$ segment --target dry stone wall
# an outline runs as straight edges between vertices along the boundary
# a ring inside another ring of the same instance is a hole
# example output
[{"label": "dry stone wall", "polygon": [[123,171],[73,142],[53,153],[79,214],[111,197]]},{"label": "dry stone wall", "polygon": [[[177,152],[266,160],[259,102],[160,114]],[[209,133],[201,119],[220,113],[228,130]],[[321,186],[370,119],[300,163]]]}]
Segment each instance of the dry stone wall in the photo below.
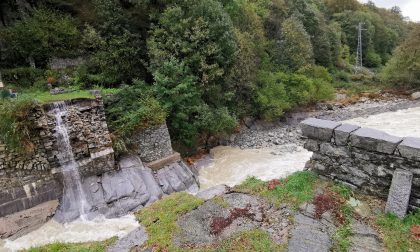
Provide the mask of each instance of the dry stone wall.
[{"label": "dry stone wall", "polygon": [[137,153],[140,157],[143,162],[152,162],[169,156],[173,154],[174,152],[172,148],[170,136],[166,123],[159,126],[145,129],[139,132],[133,136],[133,140]]},{"label": "dry stone wall", "polygon": [[322,176],[334,180],[343,182],[354,188],[369,194],[381,197],[386,199],[388,195],[393,177],[395,171],[400,170],[408,171],[413,173],[412,185],[404,185],[408,187],[412,186],[410,201],[410,208],[420,208],[420,139],[409,137],[403,138],[393,136],[381,131],[365,128],[360,128],[359,126],[330,121],[311,118],[306,120],[301,123],[302,133],[307,139],[304,147],[314,153],[311,159],[307,164],[307,168],[313,170]]},{"label": "dry stone wall", "polygon": [[[1,198],[0,205],[0,217],[19,211],[27,209],[43,202],[60,198],[62,193],[60,165],[58,159],[59,150],[55,134],[55,127],[54,104],[49,104],[34,108],[28,120],[33,123],[34,129],[32,141],[33,145],[33,152],[19,152],[9,149],[4,145],[0,143],[0,194]],[[117,167],[115,163],[111,140],[107,127],[103,105],[101,100],[81,99],[66,101],[68,112],[63,119],[67,127],[71,145],[82,176],[98,175],[108,171],[114,171]]]}]

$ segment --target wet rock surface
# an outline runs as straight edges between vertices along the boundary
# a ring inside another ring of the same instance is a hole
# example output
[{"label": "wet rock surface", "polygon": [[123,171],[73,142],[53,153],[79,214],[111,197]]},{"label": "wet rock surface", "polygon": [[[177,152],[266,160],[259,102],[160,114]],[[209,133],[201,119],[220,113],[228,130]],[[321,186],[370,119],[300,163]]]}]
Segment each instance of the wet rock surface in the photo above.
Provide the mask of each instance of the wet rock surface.
[{"label": "wet rock surface", "polygon": [[130,251],[134,247],[143,245],[148,239],[148,236],[144,227],[139,227],[133,231],[128,234],[128,235],[121,238],[108,248],[107,247],[107,252],[126,252]]},{"label": "wet rock surface", "polygon": [[[180,229],[179,233],[174,239],[175,244],[179,246],[200,246],[209,245],[230,237],[240,232],[260,228],[268,232],[275,242],[284,245],[287,241],[289,228],[292,226],[289,219],[291,212],[287,207],[280,208],[276,208],[263,199],[258,197],[240,193],[232,193],[219,196],[218,200],[209,200],[195,210],[188,213],[178,219],[177,223]],[[233,218],[229,224],[220,228],[215,225],[220,218],[228,220],[234,211],[242,211],[247,213],[237,218]]]}]

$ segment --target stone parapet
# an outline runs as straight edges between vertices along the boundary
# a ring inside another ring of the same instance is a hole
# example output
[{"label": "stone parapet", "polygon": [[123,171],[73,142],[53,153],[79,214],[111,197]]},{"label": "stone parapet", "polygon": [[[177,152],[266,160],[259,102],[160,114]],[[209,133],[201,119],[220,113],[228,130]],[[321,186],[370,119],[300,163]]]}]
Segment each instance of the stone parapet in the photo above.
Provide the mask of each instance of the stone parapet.
[{"label": "stone parapet", "polygon": [[305,148],[315,153],[307,164],[307,168],[311,169],[324,177],[343,182],[366,193],[384,198],[387,198],[395,170],[409,171],[413,173],[412,187],[410,199],[410,208],[420,208],[420,139],[410,137],[402,138],[393,136],[381,131],[370,129],[348,124],[317,119],[307,119],[301,123],[303,136],[307,138]]}]

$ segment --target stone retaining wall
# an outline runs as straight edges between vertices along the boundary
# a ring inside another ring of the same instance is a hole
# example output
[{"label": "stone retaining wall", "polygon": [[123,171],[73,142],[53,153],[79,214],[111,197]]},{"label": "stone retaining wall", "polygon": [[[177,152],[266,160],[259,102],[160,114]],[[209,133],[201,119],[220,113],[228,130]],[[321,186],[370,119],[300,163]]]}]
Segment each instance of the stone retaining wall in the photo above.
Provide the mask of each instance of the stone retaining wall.
[{"label": "stone retaining wall", "polygon": [[[61,168],[57,157],[59,150],[55,134],[54,104],[48,104],[34,108],[28,120],[35,126],[32,139],[33,151],[28,153],[11,150],[4,145],[0,144],[0,193],[1,197],[0,204],[0,217],[12,213],[30,208],[36,205],[50,200],[59,199],[62,193],[61,176]],[[66,101],[68,112],[63,118],[67,128],[73,152],[81,173],[83,177],[102,174],[116,169],[111,139],[107,127],[103,105],[101,100],[81,99]]]},{"label": "stone retaining wall", "polygon": [[410,201],[411,208],[420,208],[420,139],[408,137],[404,138],[392,136],[384,132],[372,129],[364,128],[360,128],[359,126],[330,121],[310,118],[301,123],[302,132],[304,136],[308,138],[305,144],[305,148],[315,153],[307,164],[308,168],[327,178],[343,182],[355,189],[358,189],[365,193],[381,197],[386,199],[390,188],[393,176],[395,170],[399,169],[411,171],[414,175]]},{"label": "stone retaining wall", "polygon": [[156,127],[144,129],[133,136],[133,140],[137,153],[140,157],[142,161],[147,163],[151,162],[170,156],[174,154],[168,129],[166,123]]}]

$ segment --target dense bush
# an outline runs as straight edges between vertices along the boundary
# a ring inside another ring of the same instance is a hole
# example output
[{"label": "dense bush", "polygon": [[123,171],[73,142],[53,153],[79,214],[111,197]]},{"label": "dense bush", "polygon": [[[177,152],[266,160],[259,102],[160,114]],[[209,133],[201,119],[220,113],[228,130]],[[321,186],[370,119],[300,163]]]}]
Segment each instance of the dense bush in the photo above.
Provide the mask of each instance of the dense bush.
[{"label": "dense bush", "polygon": [[55,11],[44,9],[39,9],[34,11],[30,17],[25,18],[9,27],[0,30],[0,43],[3,47],[1,53],[2,59],[0,66],[5,67],[28,66],[33,61],[37,67],[45,67],[52,56],[61,56],[68,57],[73,56],[78,54],[78,50],[80,39],[80,33],[73,19],[69,15],[65,15]]},{"label": "dense bush", "polygon": [[382,74],[382,78],[386,81],[389,81],[399,86],[413,86],[420,87],[420,25],[417,24],[411,32],[409,36],[396,50],[394,55],[385,67]]},{"label": "dense bush", "polygon": [[108,123],[111,130],[115,134],[124,139],[127,139],[131,137],[133,133],[148,127],[158,126],[165,122],[166,116],[166,112],[159,102],[151,94],[144,83],[140,81],[136,81],[135,85],[131,86],[125,86],[118,92],[105,100],[105,105]]},{"label": "dense bush", "polygon": [[29,152],[33,151],[34,146],[31,140],[34,129],[34,125],[27,119],[31,114],[32,110],[36,105],[33,100],[29,98],[22,97],[15,99],[7,99],[9,98],[0,99],[0,143],[5,144],[8,148],[13,149],[19,151],[24,151]]},{"label": "dense bush", "polygon": [[19,67],[21,68],[5,69],[1,70],[1,74],[2,78],[5,83],[5,84],[21,88],[28,88],[34,85],[34,84],[37,80],[42,79],[44,75],[44,71],[42,70],[30,67]]}]

